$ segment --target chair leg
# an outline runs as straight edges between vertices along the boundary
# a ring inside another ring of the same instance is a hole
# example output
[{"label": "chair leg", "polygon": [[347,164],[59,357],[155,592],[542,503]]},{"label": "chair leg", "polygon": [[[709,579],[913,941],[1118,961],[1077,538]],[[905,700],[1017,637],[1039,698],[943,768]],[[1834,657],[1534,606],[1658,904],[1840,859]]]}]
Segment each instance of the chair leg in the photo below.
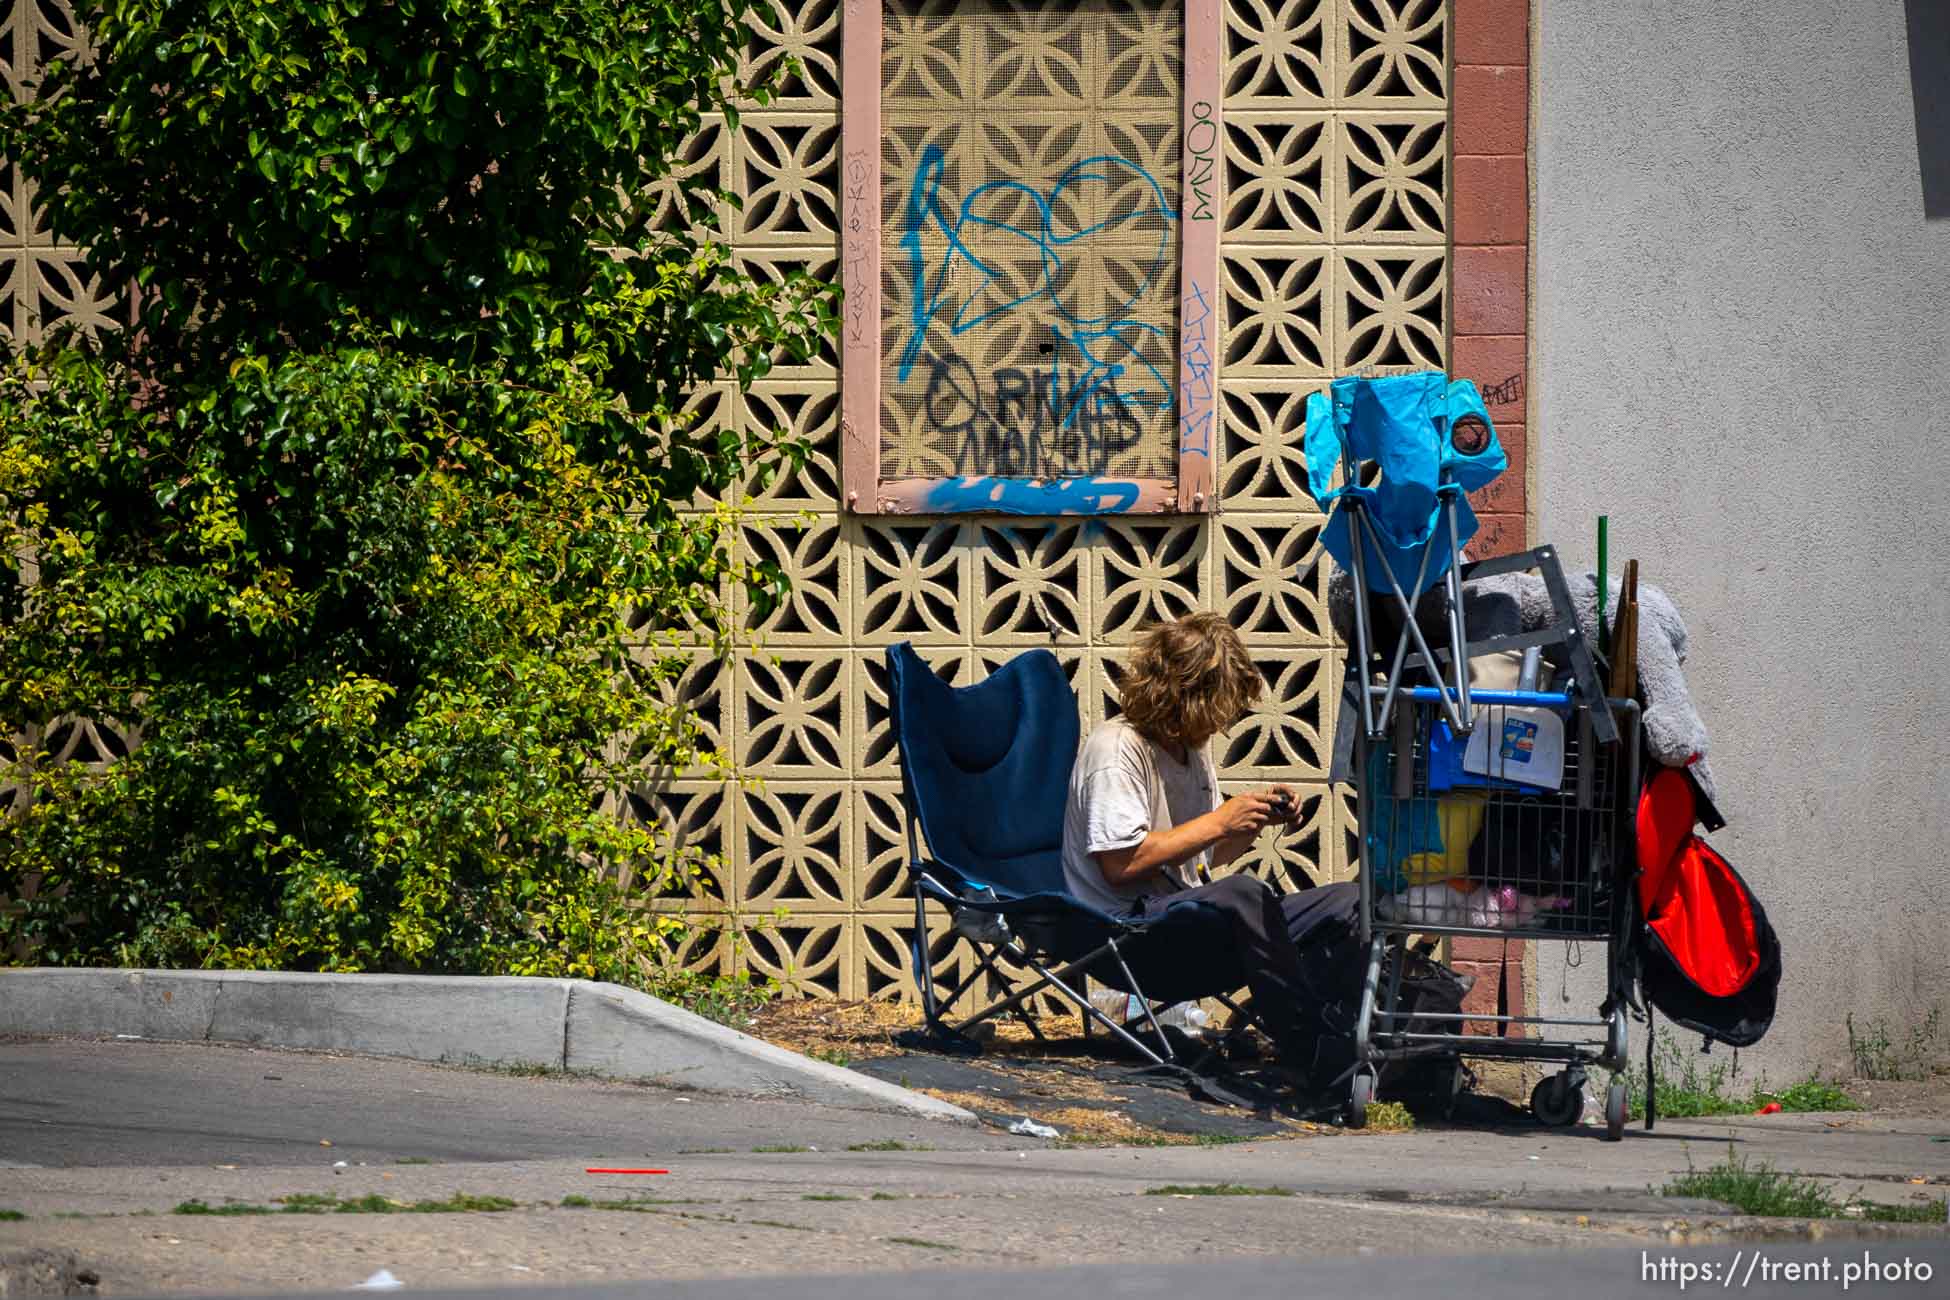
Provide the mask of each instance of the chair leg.
[{"label": "chair leg", "polygon": [[[1019,1021],[1038,1043],[1047,1043],[1047,1038],[1041,1029],[1038,1016],[1025,1001],[1012,1006],[1008,1013]],[[992,995],[999,997],[1006,992],[1009,981],[997,967],[990,965]],[[990,956],[997,960],[1005,960],[1009,950],[1002,947],[991,949]]]},{"label": "chair leg", "polygon": [[988,955],[984,954],[978,946],[971,943],[971,947],[975,948],[978,959],[977,968],[968,975],[947,994],[939,999],[938,1016],[945,1017],[948,1012],[970,988],[990,970]]},{"label": "chair leg", "polygon": [[[1020,948],[1011,948],[1012,955],[1034,970],[1039,978],[1027,987],[959,1022],[952,1029],[958,1033],[991,1016],[1007,1012],[1027,1001],[1046,988],[1054,987],[1089,1019],[1102,1026],[1113,1036],[1135,1050],[1155,1065],[1175,1064],[1175,1058],[1161,1057],[1123,1027],[1110,1020],[1065,981],[1083,972],[1107,953],[1114,952],[1113,944],[1107,944],[1053,971]],[[1171,1045],[1160,1036],[1168,1054]]]},{"label": "chair leg", "polygon": [[915,922],[910,947],[914,978],[922,999],[925,1023],[932,1029],[939,1026],[941,1009],[937,1003],[933,969],[928,946],[924,896],[917,880],[914,888]]},{"label": "chair leg", "polygon": [[1379,713],[1384,721],[1394,705],[1401,681],[1401,671],[1411,640],[1437,683],[1440,704],[1451,727],[1460,734],[1466,734],[1468,726],[1447,690],[1441,688],[1440,661],[1428,644],[1416,620],[1416,606],[1435,540],[1432,536],[1423,546],[1415,578],[1416,591],[1414,599],[1405,593],[1388,557],[1377,548],[1375,558],[1379,563],[1403,622]]},{"label": "chair leg", "polygon": [[944,997],[938,994],[926,935],[925,904],[917,889],[915,933],[910,948],[914,979],[921,993],[924,1013],[924,1028],[917,1030],[905,1030],[895,1035],[895,1041],[906,1046],[935,1050],[945,1050],[958,1055],[980,1055],[981,1044],[945,1023],[945,1015],[981,974],[979,969]]},{"label": "chair leg", "polygon": [[1227,1022],[1201,1055],[1189,1068],[1195,1073],[1201,1072],[1205,1066],[1215,1059],[1224,1057],[1231,1046],[1257,1022],[1257,1017],[1249,1002],[1244,1008],[1227,996],[1218,995],[1213,998],[1230,1013]]},{"label": "chair leg", "polygon": [[1150,999],[1142,994],[1141,987],[1133,975],[1114,939],[1108,941],[1107,945],[1131,988],[1139,991],[1136,995],[1150,1029],[1162,1047],[1165,1059],[1176,1063],[1176,1054],[1156,1018]]}]

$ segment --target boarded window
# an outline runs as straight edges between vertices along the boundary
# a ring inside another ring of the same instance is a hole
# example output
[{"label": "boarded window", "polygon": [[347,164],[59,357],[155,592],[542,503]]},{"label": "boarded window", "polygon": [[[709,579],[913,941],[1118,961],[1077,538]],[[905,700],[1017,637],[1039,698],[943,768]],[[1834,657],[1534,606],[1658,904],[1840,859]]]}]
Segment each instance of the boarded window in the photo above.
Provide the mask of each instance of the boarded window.
[{"label": "boarded window", "polygon": [[889,479],[984,475],[1170,478],[1176,471],[1175,389],[1183,7],[1163,0],[959,4],[949,12],[920,0],[894,0],[885,7],[882,48],[881,475]]},{"label": "boarded window", "polygon": [[[1177,509],[1181,493],[1205,503],[1216,386],[1209,356],[1218,225],[1218,12],[1202,0],[882,0],[872,44],[850,31],[847,81],[846,354],[851,496],[856,510],[1010,509],[1030,513]],[[1188,454],[1199,458],[1193,487],[1183,476]],[[1190,279],[1185,267],[1214,264]]]}]

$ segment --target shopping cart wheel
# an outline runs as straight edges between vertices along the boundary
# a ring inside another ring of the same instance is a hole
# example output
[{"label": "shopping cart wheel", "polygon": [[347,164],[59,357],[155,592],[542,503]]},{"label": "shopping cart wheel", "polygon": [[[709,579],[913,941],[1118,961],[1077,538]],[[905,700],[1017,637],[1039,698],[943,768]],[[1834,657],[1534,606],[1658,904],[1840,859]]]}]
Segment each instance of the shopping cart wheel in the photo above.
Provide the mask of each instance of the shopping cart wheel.
[{"label": "shopping cart wheel", "polygon": [[1564,1071],[1541,1080],[1532,1091],[1529,1105],[1537,1119],[1545,1125],[1562,1127],[1576,1124],[1582,1115],[1583,1107],[1582,1079],[1574,1079],[1571,1071]]},{"label": "shopping cart wheel", "polygon": [[1473,1077],[1459,1056],[1455,1060],[1449,1083],[1447,1093],[1442,1102],[1442,1116],[1445,1121],[1453,1118],[1456,1107],[1462,1095],[1470,1089],[1474,1082]]},{"label": "shopping cart wheel", "polygon": [[1356,1131],[1366,1127],[1368,1106],[1374,1099],[1376,1080],[1374,1075],[1365,1071],[1358,1071],[1353,1075],[1349,1104],[1347,1110],[1347,1127]]},{"label": "shopping cart wheel", "polygon": [[1606,1141],[1618,1141],[1622,1139],[1627,1117],[1627,1107],[1626,1084],[1621,1080],[1612,1082],[1608,1090],[1606,1105]]}]

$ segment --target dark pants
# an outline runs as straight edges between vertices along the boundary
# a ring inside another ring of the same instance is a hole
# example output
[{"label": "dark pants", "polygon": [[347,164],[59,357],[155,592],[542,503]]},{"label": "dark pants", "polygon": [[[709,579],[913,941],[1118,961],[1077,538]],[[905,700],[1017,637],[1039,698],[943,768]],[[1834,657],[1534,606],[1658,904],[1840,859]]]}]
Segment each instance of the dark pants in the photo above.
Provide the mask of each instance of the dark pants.
[{"label": "dark pants", "polygon": [[1134,940],[1126,955],[1135,978],[1151,994],[1154,985],[1176,993],[1168,1001],[1250,988],[1256,1013],[1283,1049],[1311,1055],[1321,1034],[1351,1034],[1354,1011],[1365,969],[1358,943],[1358,884],[1342,883],[1281,895],[1256,877],[1240,874],[1173,894],[1147,899],[1139,906],[1145,916],[1190,903],[1203,903],[1222,912],[1230,925],[1199,927],[1167,947]]}]

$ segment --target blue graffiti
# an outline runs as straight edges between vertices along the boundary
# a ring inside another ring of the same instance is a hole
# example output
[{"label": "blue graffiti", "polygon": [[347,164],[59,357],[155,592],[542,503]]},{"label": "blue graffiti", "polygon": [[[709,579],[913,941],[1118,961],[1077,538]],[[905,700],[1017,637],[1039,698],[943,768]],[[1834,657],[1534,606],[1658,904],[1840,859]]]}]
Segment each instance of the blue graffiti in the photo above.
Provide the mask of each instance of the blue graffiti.
[{"label": "blue graffiti", "polygon": [[1038,482],[1007,478],[971,477],[944,480],[929,490],[925,505],[926,511],[946,513],[981,511],[1028,515],[1117,514],[1131,510],[1138,502],[1140,490],[1136,482],[1087,477]]},{"label": "blue graffiti", "polygon": [[[1061,367],[1062,351],[1053,354],[1046,393],[1049,409],[1059,415],[1058,424],[1068,427],[1087,406],[1101,415],[1111,409],[1148,408],[1167,412],[1173,404],[1171,386],[1145,356],[1141,347],[1144,336],[1165,340],[1165,332],[1146,323],[1125,320],[1097,330],[1079,330],[1067,333],[1059,326],[1052,326],[1052,335],[1075,350],[1079,365],[1066,379]],[[1135,362],[1141,371],[1133,375],[1125,362]]]},{"label": "blue graffiti", "polygon": [[1212,379],[1214,364],[1207,347],[1212,313],[1199,283],[1192,281],[1187,284],[1181,307],[1181,345],[1183,368],[1180,451],[1185,454],[1210,455],[1211,434],[1215,415]]},{"label": "blue graffiti", "polygon": [[[1166,331],[1127,315],[1164,272],[1172,251],[1172,228],[1178,217],[1155,178],[1129,159],[1106,155],[1085,159],[1066,170],[1048,194],[1016,181],[995,181],[971,190],[952,214],[943,207],[944,154],[937,145],[924,148],[908,194],[901,239],[911,282],[910,334],[901,350],[898,375],[905,382],[921,355],[929,328],[939,318],[953,337],[1033,304],[1050,305],[1049,372],[1042,396],[1061,427],[1069,425],[1082,410],[1111,406],[1169,411],[1175,402],[1175,386],[1145,354],[1169,354]],[[1076,298],[1077,280],[1064,260],[1092,237],[1115,230],[1148,231],[1155,226],[1156,244],[1101,310],[1087,310]],[[1111,214],[1092,224],[1065,230],[1069,211],[1097,207]],[[937,233],[942,251],[938,265],[929,266],[924,234]],[[1026,226],[1008,216],[1026,211],[1033,215]]]}]

